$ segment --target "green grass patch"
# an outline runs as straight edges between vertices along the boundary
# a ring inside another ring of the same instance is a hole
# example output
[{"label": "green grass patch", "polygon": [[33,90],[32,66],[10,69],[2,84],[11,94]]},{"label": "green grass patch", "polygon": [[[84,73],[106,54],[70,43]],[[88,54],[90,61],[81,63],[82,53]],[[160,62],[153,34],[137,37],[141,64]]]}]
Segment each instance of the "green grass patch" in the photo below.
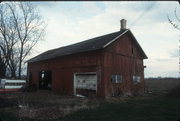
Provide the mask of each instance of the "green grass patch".
[{"label": "green grass patch", "polygon": [[11,113],[6,112],[2,111],[0,111],[0,121],[19,121],[17,117],[16,117]]},{"label": "green grass patch", "polygon": [[89,110],[87,109],[79,111],[73,114],[72,114],[60,119],[60,120],[65,121],[177,121],[180,117],[180,99],[176,98],[156,97],[157,98],[145,99],[132,99],[124,103],[118,103],[114,104],[108,103],[103,104],[99,107],[98,108]]},{"label": "green grass patch", "polygon": [[32,119],[24,118],[20,118],[14,115],[13,113],[4,111],[2,110],[0,110],[0,121],[39,121],[41,120]]}]

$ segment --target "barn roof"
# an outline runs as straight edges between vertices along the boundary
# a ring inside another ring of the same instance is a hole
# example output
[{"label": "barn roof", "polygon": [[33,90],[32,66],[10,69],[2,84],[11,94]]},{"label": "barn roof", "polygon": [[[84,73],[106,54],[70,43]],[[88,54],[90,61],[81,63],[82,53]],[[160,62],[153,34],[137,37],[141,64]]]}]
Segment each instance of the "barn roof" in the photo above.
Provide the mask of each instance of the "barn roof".
[{"label": "barn roof", "polygon": [[54,49],[50,50],[47,51],[27,61],[28,63],[40,61],[46,60],[59,57],[66,55],[77,54],[75,53],[86,52],[101,49],[105,48],[107,46],[113,42],[118,38],[128,32],[130,32],[130,33],[134,39],[137,46],[140,50],[144,59],[147,59],[147,57],[143,50],[142,49],[133,35],[129,29],[122,29],[119,31],[104,35],[90,39],[77,43],[70,45]]}]

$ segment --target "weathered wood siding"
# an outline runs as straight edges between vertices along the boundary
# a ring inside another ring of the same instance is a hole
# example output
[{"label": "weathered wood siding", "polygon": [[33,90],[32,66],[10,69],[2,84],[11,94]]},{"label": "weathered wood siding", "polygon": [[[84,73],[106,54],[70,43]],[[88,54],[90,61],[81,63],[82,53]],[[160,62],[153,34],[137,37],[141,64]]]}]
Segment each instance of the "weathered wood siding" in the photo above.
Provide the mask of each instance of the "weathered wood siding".
[{"label": "weathered wood siding", "polygon": [[73,95],[73,87],[74,73],[92,72],[96,72],[97,74],[97,79],[98,77],[97,84],[98,91],[97,94],[99,96],[104,96],[103,90],[104,90],[101,82],[101,66],[102,54],[99,52],[95,52],[97,51],[93,52],[81,53],[79,54],[66,56],[55,59],[53,59],[45,61],[33,63],[29,63],[28,66],[28,73],[32,73],[32,84],[36,84],[38,88],[39,77],[38,79],[39,73],[39,72],[43,70],[51,70],[52,72],[52,90],[55,92],[62,93],[66,93],[70,95]]},{"label": "weathered wood siding", "polygon": [[[108,96],[112,95],[113,90],[114,91],[118,94],[125,94],[129,95],[137,93],[143,93],[144,91],[144,73],[143,60],[141,54],[138,52],[140,52],[137,47],[132,40],[128,34],[124,34],[118,41],[116,41],[106,48],[104,51],[103,58],[104,56],[103,67],[103,73],[102,71],[103,77],[102,75],[104,82],[105,80],[105,95]],[[112,75],[115,74],[122,75],[123,81],[122,83],[112,83],[111,80],[111,75]],[[133,83],[133,75],[139,75],[141,78],[141,82],[136,84]],[[132,52],[133,50],[133,54]]]}]

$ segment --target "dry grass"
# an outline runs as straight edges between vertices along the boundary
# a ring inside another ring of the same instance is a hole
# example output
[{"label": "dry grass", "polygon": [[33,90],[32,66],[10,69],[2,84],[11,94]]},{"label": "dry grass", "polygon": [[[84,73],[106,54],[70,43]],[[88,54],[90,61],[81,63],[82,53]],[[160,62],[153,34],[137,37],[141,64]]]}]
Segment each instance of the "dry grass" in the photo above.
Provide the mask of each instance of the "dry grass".
[{"label": "dry grass", "polygon": [[[0,109],[0,118],[4,121],[21,121],[37,121],[158,121],[177,121],[180,117],[179,118],[180,110],[180,102],[179,98],[170,98],[165,96],[159,95],[147,94],[143,96],[127,97],[122,98],[118,97],[111,97],[106,99],[86,98],[73,97],[69,96],[64,96],[56,94],[46,91],[36,91],[38,92],[18,93],[13,93],[9,94],[1,95],[0,102],[3,100],[9,102],[11,105],[8,104]],[[11,101],[17,102],[12,104]]]},{"label": "dry grass", "polygon": [[96,98],[91,99],[89,98],[83,98],[71,96],[64,96],[57,94],[55,94],[49,91],[39,91],[35,92],[29,92],[17,93],[5,94],[1,94],[1,99],[8,100],[13,99],[17,103],[13,103],[14,106],[11,105],[11,107],[4,107],[4,111],[6,109],[7,112],[10,108],[14,107],[12,113],[18,117],[25,117],[35,119],[55,119],[61,117],[63,117],[78,110],[83,109],[91,109],[95,107],[99,106],[99,105],[101,101],[96,99]]},{"label": "dry grass", "polygon": [[[95,109],[104,103],[105,105],[108,104],[113,104],[122,105],[126,104],[131,97],[118,98],[110,97],[112,98],[107,98],[106,100],[102,99],[92,98],[83,98],[71,96],[64,96],[47,91],[37,90],[39,91],[33,92],[25,92],[4,94],[0,94],[0,112],[9,112],[16,116],[16,117],[23,118],[28,118],[36,120],[40,119],[42,120],[57,119],[61,117],[67,117],[67,115],[72,114],[77,111],[83,109]],[[171,90],[179,84],[180,84],[179,80],[165,80],[162,79],[158,80],[146,80],[146,86],[148,86],[148,91],[159,92],[170,90]],[[144,97],[140,97],[143,99],[148,99],[150,95]],[[133,98],[131,99],[136,101],[136,97],[132,97]],[[174,90],[179,93],[179,90]],[[139,101],[139,97],[137,97]],[[109,111],[107,110],[108,111],[104,113],[106,113]]]}]

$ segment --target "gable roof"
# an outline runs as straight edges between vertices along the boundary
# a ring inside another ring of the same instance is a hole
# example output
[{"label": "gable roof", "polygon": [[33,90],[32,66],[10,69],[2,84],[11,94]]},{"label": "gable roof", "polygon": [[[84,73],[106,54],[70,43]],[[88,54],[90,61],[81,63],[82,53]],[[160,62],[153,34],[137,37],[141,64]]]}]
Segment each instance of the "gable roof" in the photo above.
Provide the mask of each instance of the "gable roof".
[{"label": "gable roof", "polygon": [[105,48],[107,46],[129,31],[132,35],[135,40],[136,44],[137,42],[138,47],[140,50],[142,54],[144,59],[147,59],[147,57],[143,50],[142,49],[133,35],[128,29],[125,29],[112,33],[104,35],[90,39],[77,43],[70,45],[54,49],[50,50],[47,51],[27,61],[29,63],[40,61],[46,60],[62,56],[67,55],[75,54],[77,53],[91,51]]}]

